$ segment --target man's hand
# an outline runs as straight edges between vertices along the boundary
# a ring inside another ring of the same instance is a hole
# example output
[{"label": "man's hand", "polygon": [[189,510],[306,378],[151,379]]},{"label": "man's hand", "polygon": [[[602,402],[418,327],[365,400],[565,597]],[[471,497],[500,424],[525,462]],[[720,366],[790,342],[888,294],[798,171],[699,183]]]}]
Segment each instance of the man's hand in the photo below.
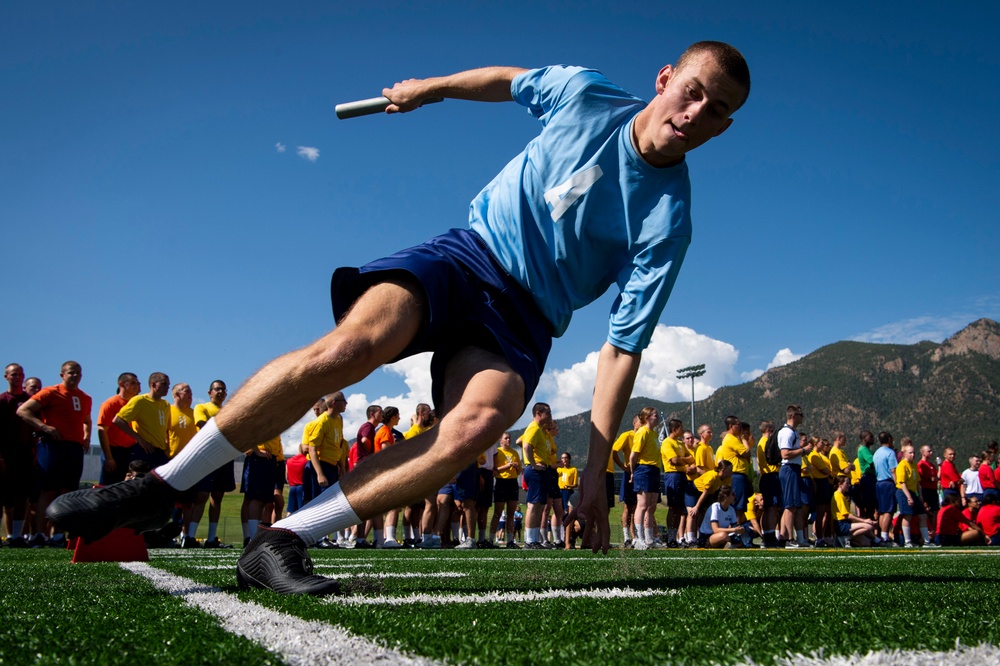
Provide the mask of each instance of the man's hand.
[{"label": "man's hand", "polygon": [[43,427],[39,430],[50,439],[56,441],[61,441],[63,439],[59,430],[53,426],[47,425],[43,425]]},{"label": "man's hand", "polygon": [[390,88],[384,88],[382,94],[392,102],[386,109],[386,113],[404,113],[418,109],[424,99],[433,95],[428,94],[428,87],[426,81],[419,79],[409,79],[395,84]]},{"label": "man's hand", "polygon": [[114,473],[116,469],[116,463],[113,457],[108,457],[105,461],[103,468],[108,473]]},{"label": "man's hand", "polygon": [[585,527],[582,539],[582,543],[589,543],[592,551],[596,553],[600,551],[606,555],[610,549],[610,535],[609,510],[603,480],[593,474],[588,474],[585,470],[583,479],[580,484],[580,504],[568,513],[563,520],[564,525],[572,524],[580,516],[584,517]]},{"label": "man's hand", "polygon": [[143,450],[144,452],[149,453],[153,453],[155,447],[153,447],[150,443],[146,442],[142,437],[138,437],[136,441]]}]

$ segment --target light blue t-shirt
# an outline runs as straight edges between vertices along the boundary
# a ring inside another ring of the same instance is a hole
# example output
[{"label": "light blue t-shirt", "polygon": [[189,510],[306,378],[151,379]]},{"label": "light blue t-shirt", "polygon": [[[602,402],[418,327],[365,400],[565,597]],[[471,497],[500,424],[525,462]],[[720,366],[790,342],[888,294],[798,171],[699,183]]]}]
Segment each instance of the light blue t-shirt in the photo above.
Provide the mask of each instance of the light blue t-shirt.
[{"label": "light blue t-shirt", "polygon": [[887,446],[882,446],[873,454],[873,464],[875,468],[876,476],[877,481],[890,480],[894,480],[894,471],[897,466],[897,456],[895,450]]},{"label": "light blue t-shirt", "polygon": [[597,299],[614,283],[621,290],[611,312],[608,342],[625,351],[640,352],[647,346],[672,289],[691,238],[690,185],[686,161],[667,168],[653,168],[638,155],[631,141],[632,120],[647,104],[617,87],[597,72],[577,67],[555,66],[526,72],[513,79],[511,96],[543,124],[542,132],[470,203],[470,225],[513,278],[531,294],[559,337],[566,331],[573,312]]}]

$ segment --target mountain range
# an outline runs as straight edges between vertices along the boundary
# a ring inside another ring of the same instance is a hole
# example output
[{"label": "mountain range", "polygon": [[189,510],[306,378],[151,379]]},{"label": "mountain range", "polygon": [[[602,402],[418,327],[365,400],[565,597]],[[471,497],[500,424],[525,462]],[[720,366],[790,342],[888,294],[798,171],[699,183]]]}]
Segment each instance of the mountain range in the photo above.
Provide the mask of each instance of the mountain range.
[{"label": "mountain range", "polygon": [[[910,345],[841,341],[823,347],[794,362],[769,370],[753,381],[716,390],[710,397],[695,403],[696,424],[711,423],[717,436],[712,446],[719,446],[725,417],[732,414],[750,423],[756,436],[759,423],[766,418],[781,424],[788,404],[799,404],[806,417],[799,431],[828,438],[835,429],[847,433],[849,458],[855,457],[860,430],[891,431],[897,444],[906,435],[918,446],[929,443],[940,456],[947,445],[955,449],[958,469],[965,469],[968,456],[983,450],[989,441],[1000,439],[1000,323],[981,318],[941,343],[925,341]],[[589,411],[557,420],[561,431],[557,441],[560,451],[570,451],[575,466],[583,468],[589,446]],[[630,399],[619,432],[631,428],[632,416],[645,406],[657,407],[667,418],[679,418],[690,428],[690,403],[662,402],[651,396]]]}]

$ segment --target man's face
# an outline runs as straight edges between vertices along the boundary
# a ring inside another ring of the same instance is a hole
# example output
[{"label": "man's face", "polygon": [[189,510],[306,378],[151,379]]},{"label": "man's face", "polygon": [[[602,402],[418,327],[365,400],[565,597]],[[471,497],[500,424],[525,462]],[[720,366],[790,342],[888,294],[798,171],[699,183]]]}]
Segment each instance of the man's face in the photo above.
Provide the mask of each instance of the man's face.
[{"label": "man's face", "polygon": [[175,403],[178,407],[189,408],[193,400],[193,393],[189,385],[185,384],[181,384],[176,388],[175,395]]},{"label": "man's face", "polygon": [[570,459],[567,455],[562,455],[560,459],[562,467],[569,467],[570,465]]},{"label": "man's face", "polygon": [[903,451],[904,458],[908,461],[912,461],[915,456],[914,451],[912,447],[908,447]]},{"label": "man's face", "polygon": [[23,389],[24,379],[24,372],[22,366],[15,364],[10,364],[5,370],[4,376],[9,385],[11,392],[19,392]]},{"label": "man's face", "polygon": [[127,400],[129,400],[139,394],[141,388],[141,384],[137,379],[129,378],[119,384],[120,389],[122,393],[122,397]]},{"label": "man's face", "polygon": [[551,426],[553,422],[551,410],[550,408],[544,408],[543,410],[538,412],[537,415],[538,421],[541,426],[547,429]]},{"label": "man's face", "polygon": [[80,366],[76,365],[67,365],[62,368],[60,375],[63,381],[64,386],[69,389],[77,389],[82,378],[82,370]]},{"label": "man's face", "polygon": [[509,433],[505,432],[500,439],[500,444],[508,449],[511,445],[511,437]]},{"label": "man's face", "polygon": [[683,442],[688,449],[693,448],[696,442],[696,439],[692,433],[685,433],[683,437]]},{"label": "man's face", "polygon": [[169,376],[164,378],[165,379],[151,383],[150,388],[150,395],[156,399],[164,398],[168,394],[170,386]]},{"label": "man's face", "polygon": [[36,378],[28,378],[24,383],[24,391],[30,396],[32,396],[40,391],[42,387],[40,381]]},{"label": "man's face", "polygon": [[333,414],[340,414],[345,411],[348,403],[345,397],[340,394],[336,394],[328,404]]},{"label": "man's face", "polygon": [[638,137],[640,150],[644,158],[654,166],[666,166],[680,160],[685,154],[724,132],[732,122],[730,115],[743,100],[744,90],[724,73],[710,54],[703,53],[692,58],[679,70],[668,65],[659,72],[656,82],[657,95],[649,105],[649,124],[645,131],[645,137]]},{"label": "man's face", "polygon": [[701,440],[706,443],[710,442],[713,437],[713,431],[709,426],[700,432]]},{"label": "man's face", "polygon": [[797,427],[801,425],[804,419],[804,414],[800,411],[794,413],[792,419],[793,427]]},{"label": "man's face", "polygon": [[648,417],[647,422],[647,426],[650,430],[654,430],[658,427],[659,423],[659,416],[657,412],[654,412]]},{"label": "man's face", "polygon": [[210,387],[209,394],[210,402],[220,407],[227,397],[227,390],[225,385],[216,381]]},{"label": "man's face", "polygon": [[369,420],[375,422],[381,422],[383,415],[383,410],[379,407],[372,415]]},{"label": "man's face", "polygon": [[923,446],[921,449],[921,455],[924,460],[930,460],[933,455],[933,451],[931,447],[927,446]]},{"label": "man's face", "polygon": [[945,452],[945,459],[949,461],[954,461],[955,456],[955,452],[953,450],[949,450]]},{"label": "man's face", "polygon": [[978,469],[981,464],[981,461],[979,457],[973,457],[970,461],[970,468],[974,471]]}]

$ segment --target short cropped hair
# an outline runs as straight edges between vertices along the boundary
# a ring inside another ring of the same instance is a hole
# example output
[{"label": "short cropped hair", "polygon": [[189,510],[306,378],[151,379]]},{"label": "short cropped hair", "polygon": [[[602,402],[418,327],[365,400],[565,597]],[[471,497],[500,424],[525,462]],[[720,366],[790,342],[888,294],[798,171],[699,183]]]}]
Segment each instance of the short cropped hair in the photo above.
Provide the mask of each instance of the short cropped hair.
[{"label": "short cropped hair", "polygon": [[542,413],[551,413],[551,408],[549,404],[542,402],[536,402],[532,408],[532,416]]},{"label": "short cropped hair", "polygon": [[737,107],[731,110],[734,112],[744,104],[750,94],[751,82],[749,67],[743,55],[734,47],[726,43],[718,41],[700,41],[689,46],[676,61],[675,70],[679,71],[695,58],[705,53],[710,54],[726,76],[730,78],[744,90],[744,94]]},{"label": "short cropped hair", "polygon": [[150,387],[155,383],[159,383],[167,379],[167,374],[160,372],[154,372],[149,376],[148,381]]},{"label": "short cropped hair", "polygon": [[886,431],[881,431],[878,435],[878,440],[881,445],[885,445],[892,442],[893,438],[890,432]]},{"label": "short cropped hair", "polygon": [[794,416],[800,414],[802,411],[801,406],[792,404],[786,408],[786,419],[790,419]]},{"label": "short cropped hair", "polygon": [[129,372],[125,372],[120,374],[117,381],[119,385],[129,381],[138,381],[138,378],[136,374]]},{"label": "short cropped hair", "polygon": [[727,430],[732,428],[732,427],[740,424],[740,420],[737,416],[730,415],[725,418],[725,423]]},{"label": "short cropped hair", "polygon": [[673,418],[668,421],[667,425],[669,433],[673,433],[683,428],[683,423],[679,419]]},{"label": "short cropped hair", "polygon": [[373,404],[367,407],[366,414],[367,418],[371,418],[375,414],[382,409],[379,405]]}]

